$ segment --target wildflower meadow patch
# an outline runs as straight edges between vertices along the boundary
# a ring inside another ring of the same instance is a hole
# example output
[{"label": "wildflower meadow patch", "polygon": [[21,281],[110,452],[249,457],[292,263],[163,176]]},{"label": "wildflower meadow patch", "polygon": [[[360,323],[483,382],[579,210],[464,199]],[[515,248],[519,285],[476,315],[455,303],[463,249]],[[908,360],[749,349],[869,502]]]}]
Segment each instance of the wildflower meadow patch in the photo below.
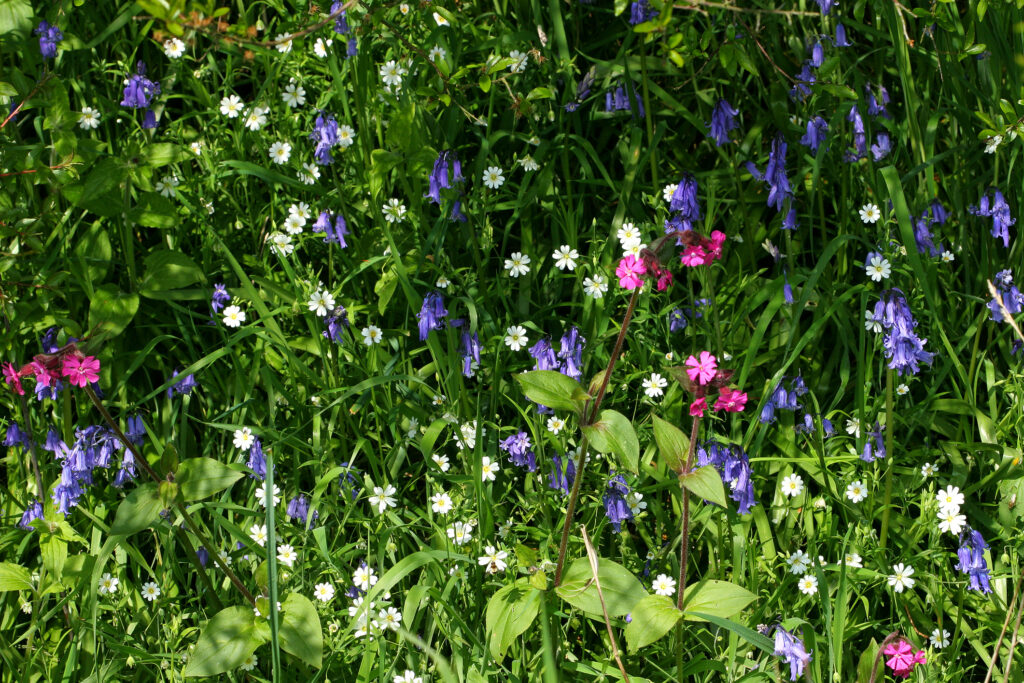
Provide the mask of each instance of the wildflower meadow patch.
[{"label": "wildflower meadow patch", "polygon": [[1021,143],[1024,138],[1024,0],[752,2],[583,0],[410,3],[177,0],[118,2],[0,0],[0,296],[4,454],[0,464],[0,681],[219,680],[430,682],[623,681],[1022,682],[1024,373]]}]

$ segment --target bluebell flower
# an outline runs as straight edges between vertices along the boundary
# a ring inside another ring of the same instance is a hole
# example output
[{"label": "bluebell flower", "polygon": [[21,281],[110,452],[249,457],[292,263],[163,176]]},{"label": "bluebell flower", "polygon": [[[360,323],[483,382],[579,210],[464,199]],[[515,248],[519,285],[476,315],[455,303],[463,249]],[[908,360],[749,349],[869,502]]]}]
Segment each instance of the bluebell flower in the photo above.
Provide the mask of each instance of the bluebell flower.
[{"label": "bluebell flower", "polygon": [[564,467],[561,458],[557,455],[552,455],[552,470],[549,475],[548,480],[548,485],[550,489],[561,490],[564,494],[568,494],[575,480],[575,465],[571,455],[567,454]]},{"label": "bluebell flower", "polygon": [[666,223],[666,232],[692,230],[697,222],[702,220],[701,208],[698,196],[699,187],[696,179],[691,173],[684,173],[673,194],[668,208],[676,214],[676,221],[670,229]]},{"label": "bluebell flower", "polygon": [[817,75],[813,72],[813,67],[810,61],[805,61],[801,70],[794,78],[795,83],[789,92],[789,95],[792,100],[802,100],[811,95],[812,91],[809,86],[817,81]]},{"label": "bluebell flower", "polygon": [[77,504],[84,492],[83,488],[78,478],[69,466],[64,466],[62,469],[60,479],[52,494],[52,499],[58,512],[64,514],[68,514]]},{"label": "bluebell flower", "polygon": [[746,168],[756,180],[768,183],[770,188],[767,203],[778,211],[783,210],[785,200],[791,193],[790,183],[786,174],[785,161],[787,145],[781,134],[777,134],[773,140],[765,172],[762,174],[752,162],[746,162]]},{"label": "bluebell flower", "polygon": [[855,153],[847,152],[843,159],[849,163],[865,157],[867,153],[867,139],[865,125],[856,103],[851,108],[847,115],[847,120],[853,124]]},{"label": "bluebell flower", "polygon": [[210,306],[214,314],[219,314],[223,309],[231,300],[231,296],[228,292],[224,284],[215,284]]},{"label": "bluebell flower", "polygon": [[812,67],[816,68],[820,68],[824,62],[824,49],[822,44],[820,41],[816,41],[810,48],[811,56],[809,62]]},{"label": "bluebell flower", "polygon": [[210,557],[208,550],[203,546],[201,546],[197,549],[196,553],[199,563],[204,569],[209,561]]},{"label": "bluebell flower", "polygon": [[971,590],[987,593],[992,592],[989,577],[989,570],[983,552],[990,547],[979,532],[968,527],[960,535],[960,546],[957,551],[958,559],[957,570],[969,575]]},{"label": "bluebell flower", "polygon": [[535,362],[533,370],[557,370],[558,366],[557,357],[548,337],[544,337],[527,350]]},{"label": "bluebell flower", "polygon": [[448,219],[453,222],[467,222],[467,217],[461,210],[462,200],[456,200],[453,204],[451,212]]},{"label": "bluebell flower", "polygon": [[870,84],[865,84],[865,89],[869,115],[874,117],[881,116],[885,118],[892,118],[886,107],[890,100],[888,92],[884,85],[879,85],[880,99],[876,100],[873,90]]},{"label": "bluebell flower", "polygon": [[794,303],[794,299],[792,289],[790,284],[788,281],[788,275],[784,269],[784,286],[783,288],[784,300],[787,305],[791,305]]},{"label": "bluebell flower", "polygon": [[37,500],[33,499],[26,508],[23,513],[17,526],[20,528],[31,531],[35,528],[31,526],[31,522],[39,519],[44,519],[44,513],[41,503]]},{"label": "bluebell flower", "polygon": [[983,195],[978,206],[970,206],[967,211],[971,214],[986,217],[991,217],[993,222],[991,233],[993,237],[1002,239],[1005,248],[1009,246],[1009,235],[1008,228],[1015,224],[1016,220],[1011,216],[1009,207],[1004,197],[999,190],[995,188],[991,201],[988,194]]},{"label": "bluebell flower", "polygon": [[60,391],[63,389],[64,385],[61,380],[52,380],[48,386],[38,382],[34,385],[34,391],[36,395],[37,401],[42,401],[45,399],[56,400]]},{"label": "bluebell flower", "polygon": [[785,377],[772,389],[759,417],[760,423],[770,423],[775,421],[777,410],[786,410],[792,412],[799,410],[802,406],[797,399],[808,392],[808,390],[802,376],[799,375],[789,381],[789,388],[786,387],[786,381]]},{"label": "bluebell flower", "polygon": [[579,381],[582,375],[582,353],[586,340],[581,336],[577,327],[571,325],[560,340],[560,348],[557,355],[561,362],[557,369],[563,374]]},{"label": "bluebell flower", "polygon": [[[167,389],[166,394],[168,398],[172,398],[173,394],[186,395],[198,386],[193,374],[189,373],[177,381],[177,382]],[[172,379],[179,376],[179,371],[173,370]]]},{"label": "bluebell flower", "polygon": [[4,445],[10,447],[19,446],[27,451],[30,447],[30,438],[28,434],[21,429],[17,422],[11,421],[7,428],[4,441]]},{"label": "bluebell flower", "polygon": [[431,330],[439,330],[443,328],[448,311],[445,309],[443,299],[440,293],[436,292],[429,292],[424,298],[418,317],[419,337],[421,341],[425,341]]},{"label": "bluebell flower", "polygon": [[839,47],[850,47],[851,45],[847,38],[846,30],[843,24],[837,23],[835,31],[835,38],[833,42],[834,46]]},{"label": "bluebell flower", "polygon": [[719,146],[729,142],[729,132],[739,126],[734,117],[740,113],[729,102],[724,99],[720,99],[714,107],[709,127],[710,131],[710,136],[716,141],[716,145]]},{"label": "bluebell flower", "polygon": [[[807,651],[804,643],[793,634],[785,630],[781,625],[776,625],[774,636],[774,655],[784,658],[785,662],[790,666],[791,681],[796,681],[803,673],[806,666],[811,660],[811,653]],[[827,11],[823,9],[823,13],[827,13]]]},{"label": "bluebell flower", "polygon": [[[1007,269],[999,272],[992,281],[1006,309],[1011,315],[1015,315],[1024,310],[1024,296],[1014,284],[1011,271]],[[994,297],[987,305],[990,311],[990,319],[994,322],[1003,322],[1006,318]]]},{"label": "bluebell flower", "polygon": [[570,113],[576,111],[583,102],[589,95],[595,80],[596,69],[592,66],[578,83],[576,89],[576,96],[574,100],[565,105],[565,111]]},{"label": "bluebell flower", "polygon": [[52,327],[47,329],[40,339],[40,346],[43,352],[49,354],[56,353],[59,348],[57,343],[58,327]]},{"label": "bluebell flower", "polygon": [[[290,520],[294,522],[298,522],[305,526],[310,513],[309,508],[309,501],[305,496],[300,494],[290,500],[287,506],[286,513]],[[319,517],[318,511],[312,510],[312,521],[316,521]]]},{"label": "bluebell flower", "polygon": [[620,532],[622,522],[632,520],[634,515],[625,497],[632,491],[621,475],[614,475],[608,480],[607,490],[603,497],[603,504],[607,518],[611,521],[615,532]]},{"label": "bluebell flower", "polygon": [[781,229],[786,230],[795,230],[799,225],[797,218],[797,213],[791,202],[790,207],[785,216],[782,222]]},{"label": "bluebell flower", "polygon": [[122,488],[127,483],[134,480],[137,475],[134,456],[130,449],[124,449],[122,459],[121,466],[118,471],[112,484],[118,488]]},{"label": "bluebell flower", "polygon": [[879,132],[876,136],[876,142],[870,148],[874,161],[880,161],[889,155],[891,151],[891,143],[889,134],[884,132]]},{"label": "bluebell flower", "polygon": [[334,16],[334,32],[341,35],[346,35],[352,31],[347,23],[346,12],[343,8],[344,3],[339,0],[332,4],[330,10],[330,15]]},{"label": "bluebell flower", "polygon": [[933,200],[930,205],[931,218],[931,222],[937,224],[942,225],[946,223],[948,219],[948,212],[942,204],[937,200]]},{"label": "bluebell flower", "polygon": [[836,0],[816,0],[822,14],[827,16],[836,3]]},{"label": "bluebell flower", "polygon": [[151,109],[146,109],[144,113],[143,120],[141,127],[144,129],[154,129],[158,127],[155,112]]},{"label": "bluebell flower", "polygon": [[249,450],[249,455],[246,466],[254,472],[249,477],[257,478],[265,482],[266,474],[266,458],[259,438],[254,438]]},{"label": "bluebell flower", "polygon": [[630,25],[636,25],[653,20],[654,18],[658,16],[658,12],[652,8],[647,0],[638,0],[631,3],[630,17],[629,21]]},{"label": "bluebell flower", "polygon": [[672,333],[686,329],[688,322],[682,308],[676,308],[669,312],[669,329]]},{"label": "bluebell flower", "polygon": [[348,40],[347,45],[346,54],[346,58],[358,55],[357,40],[354,36]]},{"label": "bluebell flower", "polygon": [[631,96],[627,96],[627,92],[623,86],[619,85],[612,91],[606,92],[606,103],[605,112],[626,111],[632,111],[639,117],[643,117],[645,113],[642,101],[639,94],[635,92],[635,88],[631,88]]},{"label": "bluebell flower", "polygon": [[149,108],[154,97],[161,93],[161,86],[146,77],[146,66],[140,59],[136,66],[136,73],[129,76],[128,81],[124,88],[121,106],[137,109],[144,109]]},{"label": "bluebell flower", "polygon": [[62,439],[58,431],[54,429],[50,429],[42,446],[43,450],[54,454],[55,459],[62,460],[68,456],[69,448]]},{"label": "bluebell flower", "polygon": [[463,373],[465,377],[472,377],[475,373],[475,368],[479,366],[481,346],[476,331],[471,334],[468,330],[464,330],[461,337],[463,364]]},{"label": "bluebell flower", "polygon": [[347,489],[352,502],[357,499],[361,489],[359,480],[355,475],[360,474],[360,470],[351,465],[349,462],[343,462],[338,465],[344,470],[339,477],[339,487],[342,489],[340,495],[344,495]]},{"label": "bluebell flower", "polygon": [[885,458],[887,454],[883,433],[885,429],[876,421],[873,429],[868,431],[868,438],[861,453],[860,458],[864,461],[869,463],[881,458]]},{"label": "bluebell flower", "polygon": [[805,135],[799,140],[800,144],[810,148],[812,153],[816,154],[819,147],[825,140],[828,129],[828,123],[820,116],[816,116],[807,121]]},{"label": "bluebell flower", "polygon": [[753,506],[757,504],[751,478],[752,472],[748,456],[739,445],[722,444],[714,440],[706,440],[698,445],[696,451],[698,467],[713,465],[722,477],[723,482],[729,490],[730,498],[738,504],[738,514],[748,514]]},{"label": "bluebell flower", "polygon": [[883,343],[886,356],[889,360],[888,368],[895,369],[902,375],[907,373],[916,374],[919,369],[919,363],[931,364],[934,354],[924,351],[925,340],[916,336],[914,329],[917,324],[913,317],[902,291],[896,287],[883,292],[874,309],[874,317],[880,319],[886,332]]},{"label": "bluebell flower", "polygon": [[326,328],[322,335],[331,341],[338,344],[342,343],[344,330],[348,328],[350,324],[346,310],[343,305],[338,304],[329,315],[324,318],[324,323]]},{"label": "bluebell flower", "polygon": [[445,150],[438,154],[428,180],[429,186],[428,196],[433,203],[440,204],[440,190],[453,188],[455,183],[464,181],[461,171],[461,162],[453,151]]},{"label": "bluebell flower", "polygon": [[143,446],[147,432],[141,416],[135,415],[128,418],[125,433],[131,443],[137,446]]},{"label": "bluebell flower", "polygon": [[43,20],[33,32],[39,36],[39,46],[41,55],[45,58],[55,58],[57,53],[57,43],[63,39],[63,34],[57,26],[50,25],[47,21]]},{"label": "bluebell flower", "polygon": [[931,256],[939,256],[944,252],[941,243],[937,246],[934,242],[930,229],[931,221],[927,211],[918,218],[912,218],[914,227],[914,233],[915,243],[919,253],[923,253],[927,252]]},{"label": "bluebell flower", "polygon": [[315,162],[319,165],[328,165],[334,162],[330,150],[340,141],[337,123],[333,115],[320,111],[314,123],[314,130],[308,137],[316,143],[314,154]]},{"label": "bluebell flower", "polygon": [[336,243],[343,249],[347,247],[345,236],[349,234],[347,227],[347,222],[341,213],[335,214],[329,211],[321,211],[311,229],[313,233],[326,235],[323,240],[326,243]]},{"label": "bluebell flower", "polygon": [[535,453],[531,450],[532,444],[526,432],[521,431],[516,434],[510,436],[499,442],[499,448],[506,453],[513,464],[519,467],[524,467],[530,472],[536,471],[537,467]]}]

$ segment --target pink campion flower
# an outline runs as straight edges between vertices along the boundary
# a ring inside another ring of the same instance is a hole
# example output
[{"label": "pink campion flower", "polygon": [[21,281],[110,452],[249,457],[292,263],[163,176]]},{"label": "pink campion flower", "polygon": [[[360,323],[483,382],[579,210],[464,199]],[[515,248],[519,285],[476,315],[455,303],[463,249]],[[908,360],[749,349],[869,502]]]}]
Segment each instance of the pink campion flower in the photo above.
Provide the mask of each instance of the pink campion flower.
[{"label": "pink campion flower", "polygon": [[727,387],[723,388],[714,406],[715,411],[724,409],[727,412],[742,412],[748,399],[747,394]]},{"label": "pink campion flower", "polygon": [[619,279],[620,286],[626,289],[634,289],[643,285],[643,279],[639,276],[646,273],[646,268],[641,260],[630,253],[621,260],[616,270],[616,275]]},{"label": "pink campion flower", "polygon": [[715,376],[717,368],[717,360],[713,355],[706,351],[701,351],[699,359],[692,355],[686,360],[686,371],[691,381],[694,381],[701,385],[707,385]]},{"label": "pink campion flower", "polygon": [[695,267],[703,265],[710,262],[707,257],[708,256],[702,246],[698,245],[693,245],[686,248],[681,256],[681,262],[683,266]]},{"label": "pink campion flower", "polygon": [[100,368],[100,362],[93,356],[78,357],[70,355],[64,358],[62,370],[62,375],[68,378],[71,384],[78,387],[83,388],[88,384],[97,381],[99,377],[98,372]]},{"label": "pink campion flower", "polygon": [[671,272],[667,270],[663,270],[660,275],[657,282],[657,291],[663,291],[673,284],[673,276]]},{"label": "pink campion flower", "polygon": [[34,373],[37,384],[47,387],[51,386],[59,378],[58,374],[52,371],[45,365],[38,360],[34,360],[25,367],[23,371],[27,369]]},{"label": "pink campion flower", "polygon": [[695,417],[703,417],[704,413],[707,408],[707,402],[705,397],[700,397],[692,402],[689,409],[690,416]]},{"label": "pink campion flower", "polygon": [[725,234],[720,231],[716,230],[711,233],[709,244],[708,255],[705,261],[708,264],[722,257],[722,247],[727,238]]},{"label": "pink campion flower", "polygon": [[25,393],[24,389],[21,384],[21,376],[18,371],[14,368],[13,364],[8,362],[3,365],[3,373],[6,383],[12,386],[13,390],[19,395],[24,395]]},{"label": "pink campion flower", "polygon": [[913,646],[905,639],[901,638],[895,642],[888,644],[883,653],[891,657],[886,662],[886,666],[893,670],[893,675],[907,678],[917,664],[922,664],[926,661],[923,650],[914,651]]}]

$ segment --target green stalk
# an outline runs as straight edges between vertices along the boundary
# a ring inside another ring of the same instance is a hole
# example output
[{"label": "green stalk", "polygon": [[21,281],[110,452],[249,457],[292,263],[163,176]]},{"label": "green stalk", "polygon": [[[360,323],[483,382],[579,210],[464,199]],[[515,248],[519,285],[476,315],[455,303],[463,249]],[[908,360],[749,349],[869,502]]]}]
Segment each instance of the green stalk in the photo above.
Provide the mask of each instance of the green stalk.
[{"label": "green stalk", "polygon": [[[677,609],[682,612],[686,585],[686,572],[688,561],[689,505],[689,497],[688,492],[681,482],[680,487],[682,498],[682,511],[679,578],[677,585]],[[695,415],[693,418],[686,462],[679,474],[681,478],[690,472],[693,462],[696,441],[699,433],[700,417]],[[685,678],[683,674],[683,625],[681,619],[676,626],[676,651],[677,679],[679,683],[683,683]]]},{"label": "green stalk", "polygon": [[890,368],[886,373],[886,416],[885,437],[887,461],[887,466],[885,474],[885,485],[884,504],[879,544],[880,549],[885,550],[887,542],[892,491],[893,463],[894,456],[893,449],[893,440],[894,418],[893,412],[894,400],[894,370]]},{"label": "green stalk", "polygon": [[266,509],[267,537],[268,589],[269,611],[271,635],[271,653],[273,677],[274,682],[281,680],[281,659],[279,641],[279,617],[277,607],[278,595],[276,557],[275,511],[274,493],[274,466],[272,453],[266,452],[266,478],[264,484]]}]

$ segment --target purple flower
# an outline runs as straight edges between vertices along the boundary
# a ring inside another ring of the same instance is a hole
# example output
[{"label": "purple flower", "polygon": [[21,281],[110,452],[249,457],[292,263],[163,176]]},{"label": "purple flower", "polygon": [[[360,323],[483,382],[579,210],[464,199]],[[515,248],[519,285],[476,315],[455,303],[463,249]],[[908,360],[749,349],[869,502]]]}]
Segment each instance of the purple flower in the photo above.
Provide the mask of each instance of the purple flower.
[{"label": "purple flower", "polygon": [[356,56],[358,53],[357,44],[357,40],[354,36],[348,40],[346,54],[346,58]]},{"label": "purple flower", "polygon": [[266,459],[259,438],[254,438],[249,450],[249,455],[246,466],[254,472],[250,477],[265,480],[266,476]]},{"label": "purple flower", "polygon": [[791,305],[794,303],[794,299],[792,289],[790,284],[788,281],[788,276],[785,270],[784,273],[784,286],[783,288],[784,300],[787,305]]},{"label": "purple flower", "polygon": [[57,43],[63,39],[63,35],[61,31],[58,27],[50,25],[47,21],[43,20],[33,32],[39,36],[39,44],[41,55],[45,58],[55,58],[57,53]]},{"label": "purple flower", "polygon": [[876,137],[876,142],[870,148],[874,161],[880,161],[889,155],[891,151],[891,145],[890,136],[884,132],[879,132]]},{"label": "purple flower", "polygon": [[672,221],[666,223],[666,232],[693,230],[695,223],[702,219],[701,210],[698,195],[698,184],[695,177],[689,173],[684,173],[671,198],[669,210],[676,213]]},{"label": "purple flower", "polygon": [[641,98],[634,88],[630,88],[631,95],[628,97],[626,91],[622,85],[618,85],[614,90],[606,93],[606,99],[605,112],[622,111],[634,111],[638,117],[643,117],[645,112]]},{"label": "purple flower", "polygon": [[455,222],[467,222],[467,218],[461,210],[461,200],[456,200],[453,205],[449,218],[450,221]]},{"label": "purple flower", "polygon": [[633,513],[625,497],[630,493],[630,488],[621,475],[614,475],[608,482],[608,489],[603,498],[603,503],[607,517],[611,522],[615,531],[620,533],[622,521],[633,520]]},{"label": "purple flower", "polygon": [[338,465],[345,470],[339,477],[339,486],[342,490],[339,495],[344,495],[346,489],[348,490],[352,501],[356,500],[361,489],[359,485],[359,479],[355,476],[361,472],[348,462],[343,462]]},{"label": "purple flower", "polygon": [[57,511],[63,514],[68,514],[73,507],[76,506],[84,491],[79,480],[75,475],[71,468],[65,465],[62,469],[60,479],[52,494],[52,499],[56,507]]},{"label": "purple flower", "polygon": [[[291,521],[299,521],[304,527],[307,523],[307,519],[309,515],[309,501],[305,496],[300,494],[290,500],[287,506],[286,513]],[[319,517],[318,513],[315,509],[312,513],[312,521],[316,521]]]},{"label": "purple flower", "polygon": [[[441,152],[436,159],[428,180],[429,185],[428,196],[433,203],[440,204],[441,197],[440,190],[454,187],[453,183],[457,183],[465,181],[461,171],[461,163],[453,151],[446,150]],[[452,169],[452,177],[448,178]]]},{"label": "purple flower", "polygon": [[199,562],[201,566],[205,568],[210,558],[209,552],[204,546],[200,546],[197,550],[196,554]]},{"label": "purple flower", "polygon": [[314,123],[314,131],[309,135],[310,139],[316,142],[316,147],[314,153],[315,160],[318,165],[328,165],[334,162],[330,150],[339,142],[338,127],[334,115],[325,113],[321,109]]},{"label": "purple flower", "polygon": [[883,435],[884,429],[876,420],[873,430],[868,431],[868,437],[861,454],[861,459],[866,462],[872,462],[879,458],[885,458],[887,454]]},{"label": "purple flower", "polygon": [[17,526],[20,528],[31,531],[35,528],[30,525],[32,521],[44,518],[43,509],[41,503],[37,500],[33,499],[31,503],[26,508],[23,513]]},{"label": "purple flower", "polygon": [[824,15],[828,15],[835,4],[837,0],[816,0],[820,8],[821,13]]},{"label": "purple flower", "polygon": [[930,256],[939,256],[943,251],[941,243],[937,246],[934,243],[930,228],[929,214],[926,211],[920,218],[914,219],[914,236],[916,245],[919,253],[923,253],[928,252]]},{"label": "purple flower", "polygon": [[58,349],[57,341],[58,329],[57,327],[52,327],[47,329],[40,339],[40,346],[44,354],[45,353],[56,353]]},{"label": "purple flower", "polygon": [[535,455],[531,448],[532,444],[526,432],[521,431],[516,434],[510,436],[499,442],[499,448],[503,451],[508,454],[510,461],[515,465],[519,467],[524,467],[530,472],[534,472],[537,468]]},{"label": "purple flower", "polygon": [[563,469],[562,459],[557,455],[552,455],[552,469],[548,479],[548,484],[550,489],[560,490],[567,495],[575,480],[575,465],[571,456],[567,453],[564,467]]},{"label": "purple flower", "polygon": [[128,418],[125,433],[131,443],[139,447],[144,443],[147,432],[141,416],[136,415]]},{"label": "purple flower", "polygon": [[634,26],[651,20],[658,16],[658,12],[650,7],[648,0],[638,0],[631,3],[631,7],[629,23]]},{"label": "purple flower", "polygon": [[210,306],[214,314],[219,314],[231,299],[231,296],[228,292],[224,284],[215,284]]},{"label": "purple flower", "polygon": [[934,354],[924,351],[926,341],[916,336],[913,329],[917,326],[902,291],[895,287],[883,292],[874,309],[874,317],[881,320],[883,326],[887,333],[883,340],[883,346],[889,362],[888,367],[897,370],[901,376],[906,373],[916,374],[919,369],[918,363],[922,362],[931,365]]},{"label": "purple flower", "polygon": [[804,99],[809,96],[812,92],[809,86],[817,81],[817,77],[813,70],[812,62],[808,61],[803,64],[801,71],[794,77],[795,83],[789,92],[790,98],[795,101]]},{"label": "purple flower", "polygon": [[723,481],[730,490],[730,498],[738,504],[738,514],[748,514],[753,506],[757,504],[751,478],[752,472],[747,454],[738,446],[722,444],[714,440],[708,440],[701,443],[697,448],[697,462],[700,467],[710,464],[714,466],[721,476]]},{"label": "purple flower", "polygon": [[739,126],[734,117],[740,112],[724,99],[720,99],[715,106],[712,113],[711,122],[709,126],[711,137],[716,140],[716,147],[729,142],[729,132]]},{"label": "purple flower", "polygon": [[[793,634],[785,630],[781,625],[776,625],[774,639],[774,655],[781,657],[789,664],[791,681],[796,681],[803,673],[806,666],[811,660],[811,653],[806,650],[804,643]],[[823,13],[827,13],[827,11],[823,9]]]},{"label": "purple flower", "polygon": [[335,33],[343,35],[349,34],[351,31],[346,18],[346,10],[343,9],[343,2],[337,1],[332,4],[330,11],[330,14],[335,17],[334,28]]},{"label": "purple flower", "polygon": [[30,448],[31,441],[29,435],[21,429],[17,422],[11,421],[7,429],[4,442],[4,445],[9,447],[20,446],[26,450]]},{"label": "purple flower", "polygon": [[1009,247],[1009,235],[1008,228],[1015,224],[1016,220],[1010,214],[1010,209],[1004,197],[998,189],[994,189],[991,202],[987,193],[982,196],[978,206],[970,206],[967,211],[971,214],[986,217],[991,217],[993,221],[991,235],[996,238],[1001,238],[1005,247]]},{"label": "purple flower", "polygon": [[876,100],[873,90],[870,84],[865,84],[865,89],[868,107],[868,114],[874,117],[881,116],[885,118],[892,118],[885,106],[889,103],[889,95],[884,85],[879,85],[880,99]]},{"label": "purple flower", "polygon": [[786,230],[794,230],[799,226],[796,209],[790,203],[790,207],[785,216],[782,222],[781,229]]},{"label": "purple flower", "polygon": [[983,552],[990,547],[979,532],[968,527],[960,535],[960,546],[957,552],[959,562],[955,568],[959,571],[969,575],[971,590],[987,593],[992,591],[989,580],[989,572]]},{"label": "purple flower", "polygon": [[444,326],[444,320],[448,313],[447,309],[445,309],[443,299],[440,293],[436,292],[430,292],[425,296],[418,316],[419,322],[419,336],[421,341],[425,341],[431,330],[441,330]]},{"label": "purple flower", "polygon": [[54,429],[50,429],[42,446],[43,450],[53,453],[55,459],[64,459],[69,452],[69,448],[61,438],[59,433]]},{"label": "purple flower", "polygon": [[528,350],[530,355],[535,361],[534,370],[557,370],[558,366],[557,357],[548,337],[542,338]]},{"label": "purple flower", "polygon": [[[193,374],[189,373],[166,390],[167,397],[171,398],[173,394],[186,395],[198,386]],[[173,370],[172,379],[179,376],[179,371]]]},{"label": "purple flower", "polygon": [[828,129],[828,123],[820,116],[816,116],[807,122],[805,135],[799,140],[800,144],[810,148],[812,153],[816,154],[819,147],[825,140]]},{"label": "purple flower", "polygon": [[863,120],[857,105],[853,105],[847,116],[847,120],[853,123],[854,135],[854,145],[856,153],[847,152],[843,159],[849,163],[865,157],[867,153],[867,138]]},{"label": "purple flower", "polygon": [[344,237],[349,234],[346,221],[340,213],[336,215],[328,211],[321,211],[311,229],[312,233],[325,234],[324,243],[336,243],[342,248],[347,248],[347,243]]},{"label": "purple flower", "polygon": [[770,423],[776,420],[775,412],[779,409],[794,412],[802,407],[797,399],[809,391],[801,376],[799,375],[791,380],[788,390],[785,385],[785,378],[775,386],[763,408],[759,420],[763,423]]},{"label": "purple flower", "polygon": [[746,168],[756,180],[767,182],[770,186],[767,204],[774,207],[778,212],[783,210],[785,200],[791,193],[790,183],[786,174],[785,161],[787,145],[781,134],[777,134],[772,143],[768,161],[764,174],[762,174],[752,162],[746,162]]},{"label": "purple flower", "polygon": [[153,98],[161,92],[160,85],[145,77],[146,66],[141,60],[137,62],[137,72],[128,77],[128,81],[124,88],[121,106],[137,109],[144,109],[150,107]]},{"label": "purple flower", "polygon": [[476,332],[471,333],[467,330],[463,330],[461,338],[461,351],[463,359],[463,373],[465,377],[470,377],[474,376],[476,367],[479,367],[481,346],[478,336]]},{"label": "purple flower", "polygon": [[134,480],[137,475],[135,467],[135,460],[132,453],[129,449],[125,449],[123,453],[121,466],[114,479],[113,485],[118,488],[122,488],[127,483]]},{"label": "purple flower", "polygon": [[[994,284],[1000,296],[1007,311],[1013,316],[1024,310],[1024,296],[1014,284],[1011,271],[1007,269],[997,273],[994,279]],[[990,311],[990,319],[994,322],[1002,322],[1006,319],[994,297],[987,305]]]},{"label": "purple flower", "polygon": [[586,341],[580,334],[578,328],[570,326],[560,340],[560,349],[557,355],[561,362],[557,369],[564,375],[579,380],[582,375],[582,352]]},{"label": "purple flower", "polygon": [[341,344],[343,340],[342,337],[343,331],[349,327],[349,322],[346,309],[339,303],[333,310],[324,320],[326,330],[322,333],[324,337],[335,343]]},{"label": "purple flower", "polygon": [[931,217],[931,222],[937,224],[941,225],[945,224],[948,219],[948,213],[944,206],[937,200],[933,200],[930,205]]},{"label": "purple flower", "polygon": [[835,38],[833,44],[837,47],[850,47],[851,43],[847,39],[846,29],[842,23],[837,23],[835,31]]},{"label": "purple flower", "polygon": [[811,54],[810,65],[815,68],[820,68],[824,61],[824,49],[821,41],[817,41],[811,46],[810,50]]},{"label": "purple flower", "polygon": [[686,329],[688,323],[683,309],[679,308],[674,308],[669,314],[669,330],[672,333]]}]

